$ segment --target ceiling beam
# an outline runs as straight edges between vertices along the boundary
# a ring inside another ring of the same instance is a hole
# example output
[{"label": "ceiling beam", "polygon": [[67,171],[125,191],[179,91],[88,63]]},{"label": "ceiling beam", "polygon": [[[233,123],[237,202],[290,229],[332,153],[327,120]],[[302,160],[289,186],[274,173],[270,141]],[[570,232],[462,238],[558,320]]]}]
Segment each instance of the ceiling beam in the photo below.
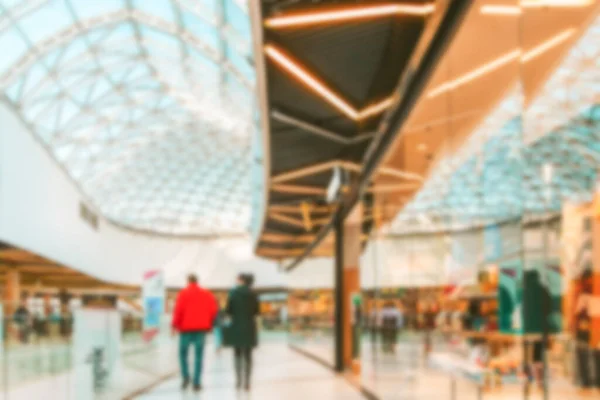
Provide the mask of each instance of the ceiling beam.
[{"label": "ceiling beam", "polygon": [[301,204],[302,214],[302,218],[305,230],[308,232],[312,231],[313,227],[313,225],[311,215],[311,207],[309,203],[304,202]]},{"label": "ceiling beam", "polygon": [[272,233],[264,233],[261,238],[262,241],[269,243],[281,244],[288,243],[301,243],[308,244],[313,242],[317,235],[308,234],[300,235],[295,235]]},{"label": "ceiling beam", "polygon": [[317,195],[322,196],[326,196],[326,189],[321,187],[316,186],[296,185],[290,185],[276,184],[271,186],[271,190],[276,192],[294,194]]},{"label": "ceiling beam", "polygon": [[299,227],[304,228],[304,223],[300,220],[281,214],[272,211],[268,213],[269,218],[286,224]]},{"label": "ceiling beam", "polygon": [[300,178],[317,174],[332,169],[340,164],[340,161],[334,160],[300,168],[274,176],[271,180],[272,183],[280,183],[292,180],[295,180]]},{"label": "ceiling beam", "polygon": [[[257,250],[258,254],[262,256],[279,259],[296,257],[304,253],[304,249],[277,249],[265,248],[261,248]],[[311,255],[318,257],[330,257],[334,255],[332,249],[321,249],[316,251]]]},{"label": "ceiling beam", "polygon": [[[283,213],[299,214],[303,213],[300,205],[281,205],[273,204],[268,206],[270,210]],[[333,212],[336,208],[332,206],[319,206],[311,203],[311,214],[327,214]]]},{"label": "ceiling beam", "polygon": [[374,136],[374,132],[368,132],[352,137],[348,137],[339,133],[326,129],[316,125],[291,116],[280,111],[275,110],[271,112],[271,117],[277,121],[303,130],[307,132],[346,146],[359,143],[370,139]]},{"label": "ceiling beam", "polygon": [[410,183],[390,184],[376,184],[369,188],[369,192],[374,193],[388,193],[405,192],[417,190],[421,185],[418,183],[414,183]]},{"label": "ceiling beam", "polygon": [[389,167],[381,166],[376,169],[376,174],[389,176],[396,177],[402,179],[408,179],[412,180],[423,181],[423,177],[421,175],[414,173],[393,168]]},{"label": "ceiling beam", "polygon": [[[398,178],[402,179],[406,179],[422,181],[423,179],[421,175],[414,173],[390,167],[381,166],[377,169],[376,173],[380,175],[384,175]],[[340,161],[340,166],[350,171],[358,173],[362,172],[362,166],[356,163],[348,161]]]}]

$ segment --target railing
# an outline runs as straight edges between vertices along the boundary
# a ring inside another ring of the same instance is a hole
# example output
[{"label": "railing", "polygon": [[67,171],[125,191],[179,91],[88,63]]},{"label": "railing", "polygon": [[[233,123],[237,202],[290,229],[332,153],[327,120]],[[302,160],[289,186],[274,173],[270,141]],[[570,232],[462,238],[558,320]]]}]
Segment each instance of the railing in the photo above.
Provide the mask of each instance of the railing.
[{"label": "railing", "polygon": [[[12,316],[0,319],[0,331],[3,340],[0,344],[0,400],[14,400],[34,398],[75,399],[73,388],[76,379],[74,354],[73,319],[71,315],[42,318],[32,318],[26,313],[17,314],[13,312]],[[140,319],[124,315],[121,321],[121,341],[119,347],[118,376],[104,387],[100,388],[94,398],[99,399],[113,399],[120,398],[158,379],[168,372],[176,369],[176,351],[171,346],[173,341],[166,335],[153,343],[143,342],[141,329],[142,323]]]}]

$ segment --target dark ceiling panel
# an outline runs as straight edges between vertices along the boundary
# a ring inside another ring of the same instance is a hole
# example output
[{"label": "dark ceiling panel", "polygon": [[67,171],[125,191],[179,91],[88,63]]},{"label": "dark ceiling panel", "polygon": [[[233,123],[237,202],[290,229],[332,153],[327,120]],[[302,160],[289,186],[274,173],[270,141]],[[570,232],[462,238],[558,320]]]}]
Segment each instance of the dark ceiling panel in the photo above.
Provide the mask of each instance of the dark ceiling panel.
[{"label": "dark ceiling panel", "polygon": [[294,116],[311,116],[307,120],[312,123],[316,122],[322,124],[325,128],[342,132],[351,135],[356,132],[356,128],[352,121],[331,105],[294,78],[281,70],[278,66],[268,63],[268,72],[267,76],[270,86],[269,98],[272,110],[285,110]]},{"label": "dark ceiling panel", "polygon": [[274,176],[287,171],[328,161],[337,157],[345,146],[341,144],[294,127],[273,121],[272,124],[271,146],[272,150],[271,157],[271,167],[272,176]]},{"label": "dark ceiling panel", "polygon": [[[426,19],[412,16],[394,16],[394,17],[287,28],[264,30],[264,43],[274,45],[334,91],[359,111],[392,95],[405,71],[423,32]],[[269,113],[277,112],[348,138],[377,130],[381,118],[381,114],[362,121],[356,121],[344,114],[266,56],[267,93]],[[353,144],[335,141],[270,117],[270,155],[271,177],[287,172],[335,160],[352,161],[360,165],[371,140]],[[286,13],[302,10],[317,11],[326,7],[373,5],[373,1],[341,0],[262,0],[263,15],[270,16],[277,12]],[[310,195],[280,192],[271,187],[269,205],[299,205],[302,201],[322,206],[325,201],[325,194]],[[331,180],[332,170],[324,171],[281,183],[292,186],[309,186],[325,190]],[[306,234],[304,227],[267,217],[264,232],[278,232],[294,235]],[[279,245],[260,240],[259,249],[296,249],[308,247],[292,240]],[[430,2],[428,0],[388,1],[384,4],[395,3],[413,4]],[[301,221],[301,213],[284,215],[293,215],[296,221]],[[312,233],[318,232],[320,227],[314,226]],[[327,219],[327,215],[319,215],[319,219]]]},{"label": "dark ceiling panel", "polygon": [[356,108],[361,108],[366,105],[371,85],[379,66],[387,44],[393,23],[389,20],[383,20],[337,24],[320,27],[307,27],[271,32],[267,37],[271,37],[299,62],[338,93],[346,99]]}]

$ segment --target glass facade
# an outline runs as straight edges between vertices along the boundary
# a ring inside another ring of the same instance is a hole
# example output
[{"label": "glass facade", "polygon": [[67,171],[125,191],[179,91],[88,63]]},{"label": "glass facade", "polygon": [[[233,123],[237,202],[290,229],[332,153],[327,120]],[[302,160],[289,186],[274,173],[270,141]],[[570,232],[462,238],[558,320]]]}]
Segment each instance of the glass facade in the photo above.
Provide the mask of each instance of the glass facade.
[{"label": "glass facade", "polygon": [[[598,271],[596,250],[589,239],[598,233],[593,210],[600,162],[599,54],[598,37],[600,21],[592,3],[540,5],[516,1],[506,5],[474,4],[400,135],[404,153],[394,153],[411,172],[423,172],[425,179],[415,195],[376,193],[374,215],[386,215],[389,224],[375,224],[361,262],[366,319],[362,322],[371,334],[364,337],[362,382],[385,400],[397,398],[399,391],[416,399],[450,396],[462,399],[576,399],[593,393],[599,329],[586,302],[599,289],[592,282]],[[489,46],[472,46],[474,37]]]}]

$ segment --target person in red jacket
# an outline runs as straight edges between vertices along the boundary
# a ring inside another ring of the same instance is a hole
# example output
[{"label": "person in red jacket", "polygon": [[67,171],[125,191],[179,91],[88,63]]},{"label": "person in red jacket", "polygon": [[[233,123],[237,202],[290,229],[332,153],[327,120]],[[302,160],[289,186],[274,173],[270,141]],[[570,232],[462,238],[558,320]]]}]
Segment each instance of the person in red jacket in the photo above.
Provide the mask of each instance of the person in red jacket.
[{"label": "person in red jacket", "polygon": [[183,380],[182,389],[186,389],[189,385],[190,381],[188,358],[189,349],[193,344],[195,353],[193,383],[195,391],[201,391],[201,378],[206,334],[211,331],[215,323],[218,313],[218,304],[215,297],[211,292],[200,287],[196,275],[192,274],[188,276],[188,286],[179,293],[177,299],[173,316],[172,326],[174,334],[180,332],[179,354],[181,370]]}]

